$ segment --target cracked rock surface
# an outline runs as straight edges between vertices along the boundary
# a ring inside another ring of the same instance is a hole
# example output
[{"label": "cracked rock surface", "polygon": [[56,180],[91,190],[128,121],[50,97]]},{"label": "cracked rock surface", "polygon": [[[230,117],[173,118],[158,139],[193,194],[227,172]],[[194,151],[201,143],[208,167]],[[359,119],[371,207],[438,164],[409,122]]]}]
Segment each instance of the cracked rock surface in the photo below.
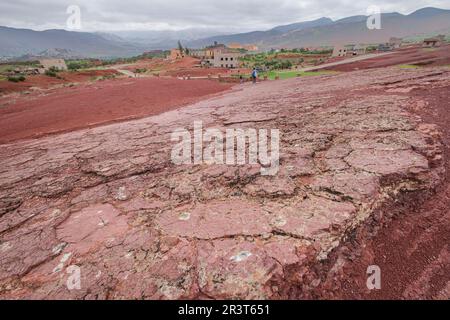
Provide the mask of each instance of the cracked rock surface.
[{"label": "cracked rock surface", "polygon": [[[446,86],[450,84],[449,68],[408,69],[386,68],[334,75],[278,81],[237,87],[231,92],[184,108],[148,118],[0,146],[0,298],[152,299],[213,298],[269,299],[305,297],[320,283],[323,263],[351,232],[360,228],[374,212],[403,193],[431,190],[439,184],[442,171],[442,150],[438,128],[407,112],[406,108],[422,103],[405,89]],[[174,165],[171,161],[171,134],[177,127],[192,130],[194,121],[203,121],[203,128],[280,129],[280,171],[274,176],[261,176],[259,165]],[[70,266],[80,267],[80,289],[69,290],[66,284],[72,274]]]}]

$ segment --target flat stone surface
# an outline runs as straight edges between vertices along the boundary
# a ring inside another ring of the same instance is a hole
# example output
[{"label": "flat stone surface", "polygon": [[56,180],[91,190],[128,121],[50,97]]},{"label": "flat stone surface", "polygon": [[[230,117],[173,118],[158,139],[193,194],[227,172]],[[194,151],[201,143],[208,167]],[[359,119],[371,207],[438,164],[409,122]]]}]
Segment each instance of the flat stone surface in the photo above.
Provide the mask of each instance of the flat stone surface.
[{"label": "flat stone surface", "polygon": [[[320,282],[320,273],[329,255],[355,228],[359,228],[380,207],[404,191],[429,190],[439,183],[442,161],[439,130],[406,112],[408,106],[420,104],[420,100],[402,87],[426,88],[450,85],[450,71],[445,68],[423,68],[411,70],[386,68],[340,74],[238,86],[231,92],[158,116],[0,146],[0,298],[141,299],[245,298],[256,299],[287,298],[299,291],[305,295]],[[261,176],[260,165],[173,165],[170,157],[173,144],[169,137],[177,127],[192,130],[194,121],[203,121],[203,128],[279,129],[281,133],[279,172],[274,176]],[[74,266],[79,267],[81,280],[79,289],[71,290],[66,286]]]}]

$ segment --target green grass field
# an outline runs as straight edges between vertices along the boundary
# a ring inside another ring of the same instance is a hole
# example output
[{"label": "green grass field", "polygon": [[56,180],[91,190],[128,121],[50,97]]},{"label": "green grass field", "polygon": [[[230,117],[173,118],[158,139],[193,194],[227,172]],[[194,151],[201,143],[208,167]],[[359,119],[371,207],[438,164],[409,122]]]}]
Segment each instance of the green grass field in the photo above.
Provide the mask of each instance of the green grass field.
[{"label": "green grass field", "polygon": [[11,69],[11,70],[16,68],[18,66],[14,65],[0,65],[0,73],[6,72]]},{"label": "green grass field", "polygon": [[420,68],[420,67],[416,65],[402,64],[403,65],[398,65],[399,68],[404,69],[415,69]]},{"label": "green grass field", "polygon": [[265,76],[267,76],[269,80],[275,80],[276,76],[279,76],[280,79],[286,79],[295,78],[298,74],[300,77],[311,76],[317,76],[324,75],[335,74],[338,72],[332,71],[310,71],[306,72],[292,71],[268,71],[270,72],[263,73],[259,76],[262,78]]}]

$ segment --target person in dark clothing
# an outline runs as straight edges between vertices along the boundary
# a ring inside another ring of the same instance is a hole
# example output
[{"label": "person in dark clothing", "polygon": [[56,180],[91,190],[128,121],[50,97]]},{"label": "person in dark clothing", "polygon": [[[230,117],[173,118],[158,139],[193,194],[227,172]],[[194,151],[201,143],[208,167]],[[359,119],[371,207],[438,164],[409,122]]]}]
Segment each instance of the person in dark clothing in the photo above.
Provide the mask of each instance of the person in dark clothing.
[{"label": "person in dark clothing", "polygon": [[253,83],[255,84],[258,76],[258,73],[256,68],[254,68],[251,75]]}]

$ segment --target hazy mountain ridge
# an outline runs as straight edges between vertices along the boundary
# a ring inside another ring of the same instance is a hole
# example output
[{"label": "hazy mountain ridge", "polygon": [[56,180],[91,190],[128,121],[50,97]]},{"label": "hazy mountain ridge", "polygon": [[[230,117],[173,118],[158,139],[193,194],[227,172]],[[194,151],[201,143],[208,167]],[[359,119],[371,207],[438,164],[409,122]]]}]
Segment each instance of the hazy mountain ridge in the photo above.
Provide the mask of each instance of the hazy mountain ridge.
[{"label": "hazy mountain ridge", "polygon": [[441,33],[450,34],[450,10],[431,8],[424,8],[407,15],[403,15],[399,13],[388,13],[382,14],[382,30],[369,30],[366,25],[367,17],[362,15],[349,17],[334,21],[329,18],[321,18],[316,20],[289,24],[275,27],[269,30],[233,34],[209,36],[212,32],[221,33],[220,31],[205,29],[192,29],[177,31],[126,31],[109,33],[101,32],[94,33],[59,30],[38,31],[5,27],[0,27],[0,56],[7,57],[35,56],[46,52],[50,56],[57,49],[56,56],[104,58],[113,57],[127,57],[140,54],[153,49],[165,49],[176,47],[179,39],[184,45],[193,48],[200,48],[211,44],[215,41],[227,44],[235,42],[243,44],[257,44],[261,49],[278,48],[287,48],[355,43],[375,43],[386,42],[392,36],[399,37],[416,38],[422,35],[431,35]]},{"label": "hazy mountain ridge", "polygon": [[107,39],[100,34],[83,32],[74,32],[62,30],[55,30],[37,31],[26,29],[18,29],[6,27],[0,27],[0,56],[9,56],[36,55],[42,52],[50,49],[59,48],[68,50],[76,56],[105,57],[126,56],[132,56],[140,53],[142,49],[128,42],[123,42]]},{"label": "hazy mountain ridge", "polygon": [[[262,49],[275,48],[290,48],[308,46],[333,45],[351,43],[376,43],[388,41],[390,37],[408,37],[441,33],[447,33],[450,26],[450,10],[431,8],[424,8],[407,15],[403,15],[399,13],[385,13],[381,15],[381,30],[369,30],[366,26],[368,16],[353,16],[334,21],[324,18],[308,22],[277,27],[271,30],[223,36],[210,37],[189,43],[192,47],[200,47],[216,41],[227,44],[234,42],[239,42],[244,44],[255,43]],[[298,28],[291,28],[297,24]]]}]

